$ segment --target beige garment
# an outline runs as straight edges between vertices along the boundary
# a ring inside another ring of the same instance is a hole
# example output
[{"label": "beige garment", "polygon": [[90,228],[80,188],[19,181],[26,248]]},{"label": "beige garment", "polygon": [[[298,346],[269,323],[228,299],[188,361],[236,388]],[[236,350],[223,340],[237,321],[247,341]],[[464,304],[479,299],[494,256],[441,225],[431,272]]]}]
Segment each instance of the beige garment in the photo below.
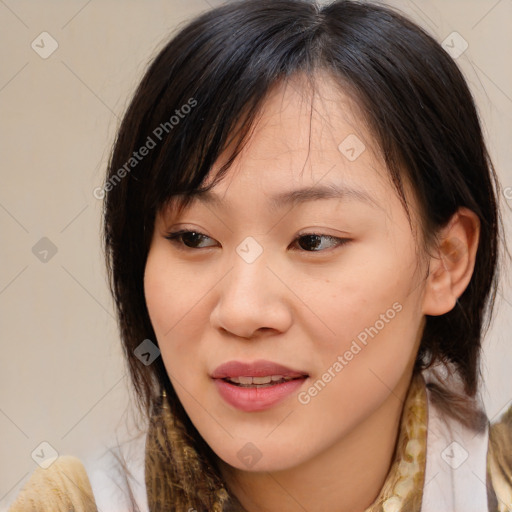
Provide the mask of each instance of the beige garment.
[{"label": "beige garment", "polygon": [[496,512],[512,512],[512,404],[500,420],[490,428],[489,439],[489,448],[487,462],[488,470],[492,480],[492,488],[497,499],[497,505]]},{"label": "beige garment", "polygon": [[92,490],[86,471],[82,463],[78,458],[71,456],[60,456],[48,469],[37,468],[8,511],[11,512],[98,512]]}]

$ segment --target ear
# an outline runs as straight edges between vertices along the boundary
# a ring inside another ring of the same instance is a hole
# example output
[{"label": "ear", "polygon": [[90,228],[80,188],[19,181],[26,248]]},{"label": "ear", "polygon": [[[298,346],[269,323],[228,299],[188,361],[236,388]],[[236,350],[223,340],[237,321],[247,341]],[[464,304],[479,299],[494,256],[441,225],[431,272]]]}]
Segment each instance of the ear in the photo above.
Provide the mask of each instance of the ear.
[{"label": "ear", "polygon": [[438,242],[432,253],[429,262],[429,271],[423,299],[423,314],[434,316],[445,314],[453,309],[457,300],[462,294],[470,282],[474,268],[480,232],[480,220],[474,212],[462,206],[452,217],[448,223],[438,234]]}]

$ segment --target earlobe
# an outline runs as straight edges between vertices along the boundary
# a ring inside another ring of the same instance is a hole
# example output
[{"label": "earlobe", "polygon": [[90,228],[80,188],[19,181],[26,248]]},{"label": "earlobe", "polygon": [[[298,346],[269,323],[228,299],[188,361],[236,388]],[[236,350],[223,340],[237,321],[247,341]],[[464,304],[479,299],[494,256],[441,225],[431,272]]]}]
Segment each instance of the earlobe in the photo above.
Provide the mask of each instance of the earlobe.
[{"label": "earlobe", "polygon": [[452,310],[457,301],[469,284],[473,273],[478,245],[480,230],[480,222],[478,216],[472,211],[462,206],[452,217],[446,226],[442,228],[437,238],[438,242],[429,260],[429,269],[423,302],[423,313],[427,315],[436,316],[444,314]]}]

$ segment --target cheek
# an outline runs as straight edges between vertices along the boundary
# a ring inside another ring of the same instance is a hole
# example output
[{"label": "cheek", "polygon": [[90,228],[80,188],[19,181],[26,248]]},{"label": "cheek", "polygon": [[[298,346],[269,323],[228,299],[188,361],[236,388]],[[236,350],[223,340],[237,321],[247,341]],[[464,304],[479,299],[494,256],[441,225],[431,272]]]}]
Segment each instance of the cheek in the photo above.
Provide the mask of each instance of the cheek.
[{"label": "cheek", "polygon": [[178,272],[170,270],[172,266],[165,263],[163,255],[155,250],[149,254],[145,270],[144,281],[144,288],[146,303],[151,322],[156,335],[164,363],[170,360],[176,360],[175,356],[169,357],[170,349],[174,347],[170,340],[183,338],[181,336],[177,337],[176,333],[187,324],[187,313],[190,309],[187,294],[190,293]]},{"label": "cheek", "polygon": [[382,241],[379,253],[372,247],[354,253],[335,274],[336,278],[325,279],[317,286],[315,307],[329,329],[322,329],[325,335],[315,337],[315,355],[322,372],[313,376],[321,381],[317,387],[323,389],[323,382],[329,382],[328,390],[317,403],[327,406],[331,399],[349,409],[357,409],[357,403],[365,403],[386,395],[388,389],[393,389],[403,374],[414,362],[419,343],[419,333],[421,321],[421,299],[422,287],[415,272],[415,253],[413,244],[406,244],[398,248]]},{"label": "cheek", "polygon": [[377,244],[364,247],[362,245],[349,252],[336,268],[324,273],[319,280],[318,276],[312,276],[308,282],[303,284],[302,297],[309,297],[304,302],[311,304],[330,328],[333,340],[345,339],[356,335],[360,331],[375,324],[382,330],[381,315],[385,315],[385,325],[391,323],[400,323],[405,315],[397,315],[397,309],[403,309],[410,303],[417,304],[416,296],[420,289],[414,283],[414,258],[405,247],[399,259],[395,253],[395,248]]},{"label": "cheek", "polygon": [[194,375],[198,375],[200,369],[200,342],[204,337],[204,330],[208,316],[208,293],[213,285],[211,276],[204,280],[199,276],[192,276],[180,267],[179,263],[171,261],[165,248],[157,248],[149,253],[145,270],[144,283],[146,303],[150,318],[167,372],[173,384],[182,383],[188,389],[194,387]]},{"label": "cheek", "polygon": [[164,341],[167,337],[171,337],[174,331],[190,324],[190,318],[194,313],[194,309],[201,308],[200,298],[204,296],[208,288],[207,284],[198,279],[193,279],[174,262],[169,260],[165,250],[157,248],[149,252],[144,277],[144,290],[147,307],[156,334]]},{"label": "cheek", "polygon": [[373,411],[377,410],[397,387],[414,363],[419,341],[419,320],[414,299],[407,296],[407,286],[385,286],[381,283],[378,289],[376,284],[370,296],[356,295],[357,289],[353,290],[352,300],[345,294],[340,294],[335,308],[331,303],[329,311],[332,325],[337,335],[317,340],[314,357],[318,358],[317,373],[311,376],[309,386],[297,397],[303,414],[301,418],[306,424],[314,417],[316,422],[322,423],[324,431],[335,436],[342,432],[348,432]]}]

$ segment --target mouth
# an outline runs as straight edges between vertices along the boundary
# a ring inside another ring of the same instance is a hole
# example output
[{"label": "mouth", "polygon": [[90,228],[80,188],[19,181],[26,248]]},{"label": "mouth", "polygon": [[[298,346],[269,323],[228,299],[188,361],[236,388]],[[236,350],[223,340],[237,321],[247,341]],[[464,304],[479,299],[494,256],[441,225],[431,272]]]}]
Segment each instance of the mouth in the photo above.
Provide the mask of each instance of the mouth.
[{"label": "mouth", "polygon": [[273,376],[254,377],[246,376],[234,377],[230,377],[222,379],[224,381],[239,387],[248,388],[262,388],[269,387],[285,383],[292,380],[296,380],[305,378],[307,376],[293,377],[287,377],[280,375],[271,375]]},{"label": "mouth", "polygon": [[229,405],[246,412],[252,412],[265,410],[282,401],[302,386],[309,376],[306,372],[294,369],[268,361],[260,360],[249,363],[233,361],[220,365],[211,375],[213,380],[220,395]]},{"label": "mouth", "polygon": [[228,379],[235,384],[246,385],[270,385],[281,380],[289,380],[299,378],[308,377],[307,372],[287,367],[275,362],[264,360],[259,360],[251,362],[230,361],[220,365],[212,372],[211,377],[214,379]]}]

